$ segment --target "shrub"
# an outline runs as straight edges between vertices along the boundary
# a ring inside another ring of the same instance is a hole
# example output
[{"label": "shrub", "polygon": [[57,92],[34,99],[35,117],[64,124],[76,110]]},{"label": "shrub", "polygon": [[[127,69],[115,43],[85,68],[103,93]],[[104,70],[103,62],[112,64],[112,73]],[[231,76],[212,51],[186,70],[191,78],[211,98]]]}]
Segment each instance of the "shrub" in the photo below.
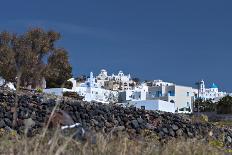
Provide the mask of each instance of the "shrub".
[{"label": "shrub", "polygon": [[220,100],[217,105],[217,113],[220,114],[232,114],[232,97],[230,96],[226,96],[221,99]]},{"label": "shrub", "polygon": [[77,99],[78,100],[82,100],[84,97],[81,96],[75,92],[64,92],[63,95],[64,97],[68,97]]},{"label": "shrub", "polygon": [[197,109],[199,108],[199,111],[202,112],[212,112],[216,111],[216,104],[211,101],[213,100],[207,100],[205,101],[201,99],[197,99],[194,103],[194,108]]},{"label": "shrub", "polygon": [[36,92],[41,93],[43,93],[43,89],[42,88],[38,88],[36,91]]}]

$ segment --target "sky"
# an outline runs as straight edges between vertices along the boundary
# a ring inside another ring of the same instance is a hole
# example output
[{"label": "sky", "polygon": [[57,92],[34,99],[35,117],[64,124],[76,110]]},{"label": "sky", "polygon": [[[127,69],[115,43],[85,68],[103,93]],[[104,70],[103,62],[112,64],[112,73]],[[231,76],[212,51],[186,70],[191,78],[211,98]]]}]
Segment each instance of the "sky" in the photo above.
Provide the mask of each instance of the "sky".
[{"label": "sky", "polygon": [[147,80],[160,79],[182,85],[193,86],[196,81],[204,79],[208,88],[213,82],[218,85],[220,90],[232,92],[232,74],[231,70],[232,64],[232,0],[196,0],[192,1],[180,0],[148,0],[144,1],[138,0],[79,0],[8,0],[2,0],[0,4],[0,32],[5,30],[18,33],[22,33],[26,31],[31,27],[41,27],[48,30],[51,29],[61,33],[62,37],[60,41],[55,46],[62,47],[68,50],[73,70],[74,77],[83,74],[88,74],[91,70],[95,75],[99,73],[102,68],[107,69],[109,73],[118,73],[119,70],[123,70],[125,74],[130,73],[133,77],[137,77],[143,80]]}]

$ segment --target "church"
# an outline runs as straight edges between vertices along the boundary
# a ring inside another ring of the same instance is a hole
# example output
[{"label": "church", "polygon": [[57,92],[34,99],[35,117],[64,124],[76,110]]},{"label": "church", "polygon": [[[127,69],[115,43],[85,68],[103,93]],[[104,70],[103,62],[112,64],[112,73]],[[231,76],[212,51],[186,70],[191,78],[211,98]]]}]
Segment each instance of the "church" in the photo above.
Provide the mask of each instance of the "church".
[{"label": "church", "polygon": [[225,92],[220,92],[218,87],[217,85],[213,83],[210,88],[206,88],[205,85],[204,79],[203,81],[202,79],[199,83],[198,92],[198,97],[203,99],[204,100],[214,100],[212,101],[216,100],[215,101],[227,95],[229,94]]}]

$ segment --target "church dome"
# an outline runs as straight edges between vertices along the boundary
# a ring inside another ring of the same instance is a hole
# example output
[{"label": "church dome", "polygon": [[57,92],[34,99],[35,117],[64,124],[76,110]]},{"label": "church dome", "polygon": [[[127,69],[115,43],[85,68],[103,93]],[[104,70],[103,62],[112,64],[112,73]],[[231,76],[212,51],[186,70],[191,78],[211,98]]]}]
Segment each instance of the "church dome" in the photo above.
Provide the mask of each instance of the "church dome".
[{"label": "church dome", "polygon": [[218,86],[217,85],[213,83],[211,87],[212,88],[218,88]]}]

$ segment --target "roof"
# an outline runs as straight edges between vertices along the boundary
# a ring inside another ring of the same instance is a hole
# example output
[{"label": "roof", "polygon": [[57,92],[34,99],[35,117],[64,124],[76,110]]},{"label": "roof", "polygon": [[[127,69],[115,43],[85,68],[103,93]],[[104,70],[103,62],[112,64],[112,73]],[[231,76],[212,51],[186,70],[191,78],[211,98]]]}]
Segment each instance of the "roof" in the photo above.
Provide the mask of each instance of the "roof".
[{"label": "roof", "polygon": [[218,86],[217,85],[213,83],[211,87],[212,88],[218,88]]}]

